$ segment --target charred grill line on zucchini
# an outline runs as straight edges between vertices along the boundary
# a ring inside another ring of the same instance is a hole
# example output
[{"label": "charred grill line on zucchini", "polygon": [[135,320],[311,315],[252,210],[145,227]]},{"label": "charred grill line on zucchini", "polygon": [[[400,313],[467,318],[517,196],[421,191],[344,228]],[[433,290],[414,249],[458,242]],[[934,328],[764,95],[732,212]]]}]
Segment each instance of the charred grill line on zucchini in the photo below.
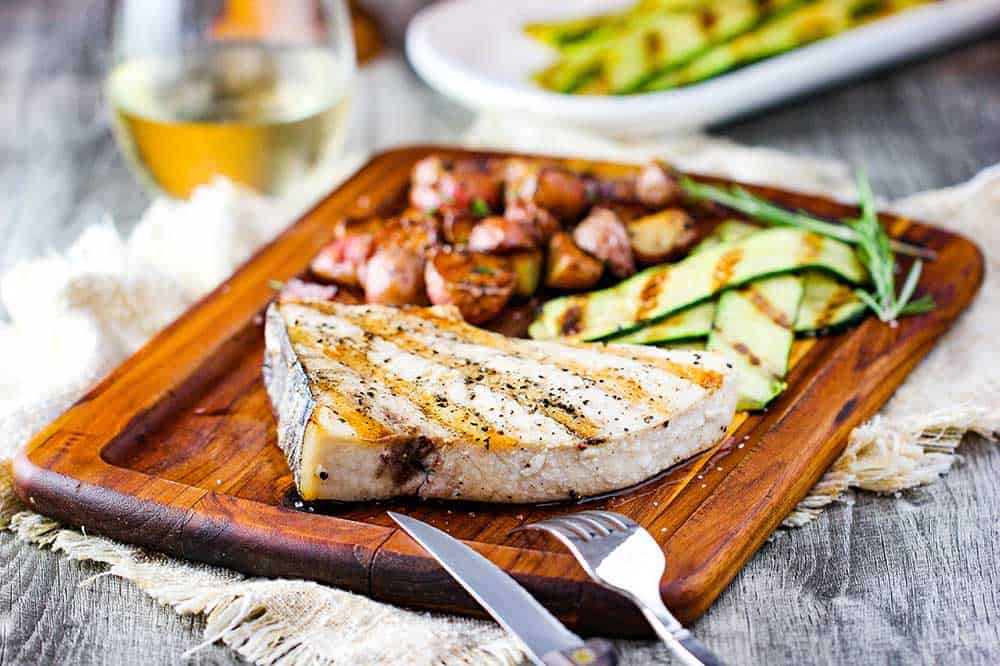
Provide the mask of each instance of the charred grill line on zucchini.
[{"label": "charred grill line on zucchini", "polygon": [[638,329],[632,333],[614,339],[614,343],[641,344],[660,344],[703,339],[709,334],[715,316],[716,304],[712,300],[694,306],[671,316],[656,324]]},{"label": "charred grill line on zucchini", "polygon": [[[795,333],[817,335],[839,330],[856,322],[865,315],[867,307],[856,295],[853,288],[822,272],[808,272],[803,276],[804,293],[798,315],[795,322]],[[671,316],[658,323],[650,324],[614,340],[622,343],[659,345],[705,338],[709,335],[716,308],[714,301],[694,307]],[[692,254],[716,247],[726,242],[740,240],[765,228],[739,220],[727,220],[722,222],[692,250]]]},{"label": "charred grill line on zucchini", "polygon": [[785,389],[789,355],[795,336],[793,329],[804,291],[802,278],[794,275],[783,275],[756,281],[744,287],[727,291],[720,297],[706,349],[724,354],[734,366],[737,374],[739,394],[738,410],[762,409]]},{"label": "charred grill line on zucchini", "polygon": [[608,289],[548,301],[529,330],[531,337],[538,339],[566,338],[593,341],[626,334],[644,325],[662,320],[672,314],[708,300],[721,291],[767,277],[807,269],[825,270],[850,283],[859,284],[866,282],[867,274],[851,247],[839,241],[790,228],[774,228],[694,254],[675,264],[652,267]]},{"label": "charred grill line on zucchini", "polygon": [[716,0],[698,2],[640,3],[630,11],[601,17],[603,21],[578,20],[561,26],[528,25],[525,29],[526,33],[542,42],[560,49],[560,59],[535,75],[536,82],[556,92],[590,94],[625,94],[641,90],[646,82],[694,61],[717,46],[752,30],[787,5],[801,4],[806,0],[774,0],[766,5],[754,0]]},{"label": "charred grill line on zucchini", "polygon": [[[857,322],[866,315],[867,307],[854,293],[854,289],[827,274],[818,272],[808,272],[802,276],[804,293],[795,322],[794,333],[810,336],[816,336],[839,331]],[[710,333],[716,307],[715,302],[703,303],[671,316],[660,322],[648,325],[621,337],[612,339],[615,343],[667,345],[674,349],[673,342],[690,341],[706,338]]]},{"label": "charred grill line on zucchini", "polygon": [[804,289],[804,293],[795,324],[795,332],[809,335],[818,335],[838,331],[859,321],[867,314],[868,306],[858,298],[853,288],[823,273],[809,272],[802,276]]},{"label": "charred grill line on zucchini", "polygon": [[658,91],[696,83],[740,66],[749,64],[843,32],[875,18],[893,13],[929,0],[819,0],[815,2],[795,3],[773,14],[752,29],[725,42],[714,45],[681,67],[671,68],[645,82],[641,92]]}]

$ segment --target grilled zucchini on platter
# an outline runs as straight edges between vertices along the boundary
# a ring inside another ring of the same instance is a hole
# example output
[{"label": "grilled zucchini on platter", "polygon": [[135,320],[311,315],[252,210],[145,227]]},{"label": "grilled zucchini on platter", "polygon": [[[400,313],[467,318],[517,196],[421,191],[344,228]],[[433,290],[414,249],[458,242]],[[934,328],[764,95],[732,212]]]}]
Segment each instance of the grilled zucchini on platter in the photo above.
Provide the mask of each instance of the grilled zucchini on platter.
[{"label": "grilled zucchini on platter", "polygon": [[[862,216],[837,223],[782,209],[739,188],[722,188],[690,180],[657,163],[607,176],[540,159],[472,158],[453,160],[431,155],[414,166],[406,210],[390,217],[347,218],[336,223],[331,240],[314,259],[307,279],[287,282],[268,314],[265,378],[279,421],[279,436],[304,498],[369,499],[411,494],[497,501],[540,501],[600,492],[629,485],[711,445],[729,423],[733,409],[762,409],[783,391],[795,336],[816,335],[855,324],[870,310],[886,321],[933,307],[924,299],[913,299],[920,272],[919,259],[897,291],[893,247],[919,255],[922,250],[887,239],[863,183]],[[551,461],[540,476],[525,472],[513,480],[499,473],[505,468],[534,469],[545,460]],[[614,465],[601,455],[627,452],[636,465]],[[484,473],[474,477],[462,471],[470,464]]]},{"label": "grilled zucchini on platter", "polygon": [[557,61],[534,75],[535,81],[544,88],[561,93],[615,95],[666,90],[698,82],[736,68],[793,49],[930,1],[924,0],[752,0],[641,0],[623,12],[566,21],[524,26],[526,34],[557,51]]}]

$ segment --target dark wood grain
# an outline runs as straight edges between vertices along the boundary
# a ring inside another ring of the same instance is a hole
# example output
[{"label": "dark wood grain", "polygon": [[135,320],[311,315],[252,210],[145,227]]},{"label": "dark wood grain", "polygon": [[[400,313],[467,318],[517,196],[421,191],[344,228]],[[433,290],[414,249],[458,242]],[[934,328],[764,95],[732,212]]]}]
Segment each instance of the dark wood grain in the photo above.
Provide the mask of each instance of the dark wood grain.
[{"label": "dark wood grain", "polygon": [[[298,510],[289,501],[293,483],[277,449],[273,417],[259,376],[263,339],[260,313],[272,296],[268,282],[297,275],[331,235],[334,220],[350,211],[362,193],[372,202],[399,200],[414,161],[437,149],[419,146],[381,154],[110,375],[32,441],[13,466],[19,494],[34,509],[73,525],[189,559],[219,564],[257,575],[313,578],[400,604],[435,610],[479,614],[477,606],[421,549],[387,522],[386,506],[422,518],[465,540],[513,574],[569,624],[594,631],[614,620],[617,635],[645,635],[649,630],[635,612],[626,612],[586,579],[568,555],[551,542],[526,543],[509,534],[519,524],[575,508],[405,502],[337,506],[323,513]],[[970,300],[982,279],[983,258],[967,240],[912,221],[890,217],[883,220],[895,234],[938,250],[940,257],[926,268],[921,285],[939,304],[931,314],[905,319],[894,329],[869,319],[856,328],[835,336],[797,342],[788,391],[765,413],[739,417],[717,448],[643,486],[585,505],[627,513],[662,542],[669,563],[661,586],[666,601],[684,622],[700,616],[841,451],[850,429],[874,413]],[[768,188],[756,188],[771,199],[821,215],[843,216],[857,211],[830,201]],[[633,168],[610,164],[570,162],[608,175]]]}]

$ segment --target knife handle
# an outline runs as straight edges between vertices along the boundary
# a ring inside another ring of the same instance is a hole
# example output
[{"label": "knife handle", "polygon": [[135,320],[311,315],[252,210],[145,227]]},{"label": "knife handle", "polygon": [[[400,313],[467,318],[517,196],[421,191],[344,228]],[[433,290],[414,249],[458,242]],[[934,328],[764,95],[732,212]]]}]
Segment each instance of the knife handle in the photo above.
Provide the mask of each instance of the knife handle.
[{"label": "knife handle", "polygon": [[542,656],[542,660],[545,666],[616,666],[618,662],[618,653],[613,644],[609,641],[602,639],[590,639],[580,646],[552,652]]}]

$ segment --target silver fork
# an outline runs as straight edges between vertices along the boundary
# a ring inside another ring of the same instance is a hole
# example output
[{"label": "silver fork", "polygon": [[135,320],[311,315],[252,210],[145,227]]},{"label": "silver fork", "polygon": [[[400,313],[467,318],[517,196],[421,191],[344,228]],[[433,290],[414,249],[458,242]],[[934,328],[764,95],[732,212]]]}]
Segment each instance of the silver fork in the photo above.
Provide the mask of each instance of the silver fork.
[{"label": "silver fork", "polygon": [[626,597],[636,604],[659,637],[682,663],[692,666],[721,666],[722,662],[679,623],[663,603],[659,591],[659,583],[665,567],[665,559],[660,547],[646,530],[630,519],[620,514],[606,511],[584,511],[527,525],[514,531],[539,530],[551,534],[568,548],[592,579],[601,585]]}]

